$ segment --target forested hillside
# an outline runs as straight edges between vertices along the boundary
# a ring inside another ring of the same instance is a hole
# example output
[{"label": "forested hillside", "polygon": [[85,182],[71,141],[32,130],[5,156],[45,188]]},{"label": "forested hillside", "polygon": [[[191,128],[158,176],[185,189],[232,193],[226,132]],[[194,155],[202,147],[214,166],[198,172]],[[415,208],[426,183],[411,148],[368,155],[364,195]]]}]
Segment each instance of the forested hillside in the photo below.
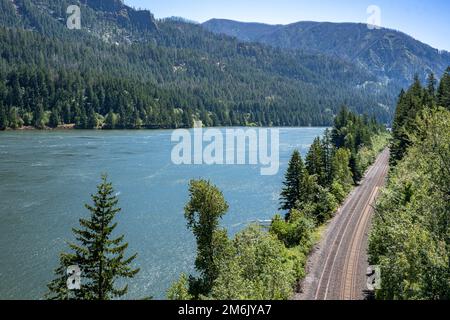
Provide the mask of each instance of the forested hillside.
[{"label": "forested hillside", "polygon": [[380,83],[387,83],[391,86],[400,87],[406,87],[412,82],[416,73],[422,81],[429,73],[442,74],[450,64],[450,53],[435,49],[399,31],[384,28],[378,29],[369,29],[366,24],[317,22],[304,21],[287,25],[269,25],[257,23],[245,23],[227,20],[214,19],[202,24],[206,29],[219,34],[226,34],[244,41],[257,42],[266,44],[276,47],[288,49],[301,49],[307,52],[323,54],[345,60],[361,67],[379,78]]},{"label": "forested hillside", "polygon": [[450,68],[448,68],[438,87],[434,77],[430,76],[425,88],[417,79],[410,89],[400,94],[394,125],[391,162],[392,170],[388,185],[377,205],[374,226],[370,239],[370,263],[381,266],[382,288],[376,292],[379,299],[426,299],[450,299]]},{"label": "forested hillside", "polygon": [[278,49],[258,44],[245,44],[226,36],[212,34],[200,26],[173,19],[158,21],[147,11],[138,11],[124,5],[119,1],[88,0],[81,3],[82,30],[70,30],[66,28],[66,9],[73,2],[50,0],[0,0],[0,128],[19,128],[23,126],[42,128],[73,124],[78,128],[168,128],[191,127],[194,119],[201,120],[206,126],[235,125],[295,126],[302,125],[330,125],[340,106],[346,104],[352,110],[373,115],[383,122],[390,122],[392,112],[389,107],[393,95],[387,90],[377,90],[362,85],[368,81],[376,81],[375,77],[348,62],[320,55]]}]

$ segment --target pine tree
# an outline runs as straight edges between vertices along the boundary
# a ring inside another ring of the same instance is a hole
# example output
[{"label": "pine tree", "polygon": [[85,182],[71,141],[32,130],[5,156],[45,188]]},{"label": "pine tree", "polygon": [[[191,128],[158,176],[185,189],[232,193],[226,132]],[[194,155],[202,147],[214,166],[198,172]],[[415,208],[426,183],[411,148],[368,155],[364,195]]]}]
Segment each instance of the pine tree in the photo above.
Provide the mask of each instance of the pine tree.
[{"label": "pine tree", "polygon": [[448,67],[445,72],[441,79],[438,91],[438,100],[439,106],[446,107],[449,111],[450,109],[450,67]]},{"label": "pine tree", "polygon": [[[117,207],[118,200],[114,193],[112,184],[107,181],[107,176],[103,174],[101,183],[97,188],[97,194],[92,195],[93,205],[84,205],[90,212],[90,219],[80,219],[81,229],[73,229],[78,244],[70,244],[71,253],[62,253],[60,259],[60,266],[55,271],[57,278],[48,285],[50,291],[46,298],[53,299],[74,299],[97,300],[107,300],[120,297],[126,294],[129,286],[118,288],[115,284],[119,278],[133,278],[140,270],[134,269],[130,266],[137,254],[125,259],[125,252],[129,244],[124,242],[124,236],[113,237],[113,232],[118,224],[113,222],[115,216],[122,210]],[[81,269],[82,275],[81,289],[72,292],[67,289],[67,267],[71,265],[77,265]]]},{"label": "pine tree", "polygon": [[193,119],[191,111],[188,109],[187,109],[183,111],[183,119],[182,124],[184,128],[192,128],[193,126]]},{"label": "pine tree", "polygon": [[322,142],[320,138],[316,138],[311,146],[306,158],[305,162],[307,171],[309,175],[316,175],[317,177],[318,184],[325,187],[326,185],[326,178],[324,158],[324,153],[323,146]]},{"label": "pine tree", "polygon": [[49,126],[52,128],[57,128],[60,123],[60,120],[59,115],[56,109],[53,109],[50,116],[49,122]]},{"label": "pine tree", "polygon": [[0,130],[4,130],[8,127],[8,123],[7,114],[4,107],[3,106],[0,101]]},{"label": "pine tree", "polygon": [[323,154],[322,152],[324,168],[325,187],[330,187],[333,181],[332,158],[333,160],[334,147],[332,143],[331,132],[329,129],[327,129],[322,140],[322,146]]},{"label": "pine tree", "polygon": [[353,176],[351,170],[349,166],[351,154],[348,149],[340,148],[336,152],[333,158],[333,163],[334,181],[338,183],[343,187],[345,191],[349,191],[353,183]]},{"label": "pine tree", "polygon": [[363,172],[360,163],[359,163],[357,154],[354,152],[352,152],[350,158],[349,162],[349,166],[351,170],[354,184],[356,185],[360,182],[362,178],[364,173]]},{"label": "pine tree", "polygon": [[422,87],[418,78],[416,75],[414,83],[408,90],[407,92],[402,91],[400,95],[393,124],[393,140],[391,148],[391,156],[390,163],[393,168],[404,156],[408,148],[411,144],[409,137],[409,133],[413,131],[415,125],[416,117],[424,108],[424,101],[425,91]]},{"label": "pine tree", "polygon": [[434,73],[430,73],[427,80],[427,93],[428,93],[430,97],[434,98],[436,95],[436,87],[437,81],[435,77]]},{"label": "pine tree", "polygon": [[98,123],[97,116],[94,110],[91,108],[89,111],[87,119],[87,128],[90,129],[95,129],[98,127]]},{"label": "pine tree", "polygon": [[346,128],[349,126],[351,114],[346,106],[343,106],[340,111],[337,115],[334,121],[334,124],[331,135],[332,137],[332,141],[335,147],[339,148],[347,146],[346,137]]},{"label": "pine tree", "polygon": [[41,129],[45,128],[44,114],[44,110],[42,105],[43,104],[39,103],[33,115],[33,120],[35,129],[36,128]]},{"label": "pine tree", "polygon": [[[280,210],[285,210],[290,211],[300,205],[302,201],[304,195],[302,193],[302,184],[306,171],[300,152],[297,150],[295,150],[290,160],[283,184],[284,186],[281,193],[280,202],[281,205]],[[289,212],[286,218],[287,220],[289,217]]]}]

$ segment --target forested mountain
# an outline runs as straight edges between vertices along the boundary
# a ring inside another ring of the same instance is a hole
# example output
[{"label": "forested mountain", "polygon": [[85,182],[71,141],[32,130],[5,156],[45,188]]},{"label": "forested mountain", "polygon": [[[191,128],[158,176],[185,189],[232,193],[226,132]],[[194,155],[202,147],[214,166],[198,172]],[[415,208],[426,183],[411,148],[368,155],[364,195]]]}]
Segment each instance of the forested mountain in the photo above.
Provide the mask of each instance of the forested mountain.
[{"label": "forested mountain", "polygon": [[276,48],[260,44],[242,43],[231,37],[211,33],[200,26],[177,19],[155,20],[151,12],[132,9],[118,0],[80,0],[82,30],[70,30],[66,27],[67,7],[78,1],[52,0],[0,0],[0,120],[4,127],[16,128],[24,125],[42,127],[73,123],[79,128],[166,128],[191,127],[193,118],[202,120],[205,125],[258,125],[281,126],[308,125],[329,125],[340,106],[345,104],[355,111],[375,116],[384,122],[390,121],[392,113],[389,107],[395,90],[377,86],[364,86],[367,81],[375,83],[378,79],[366,71],[343,60],[320,55]]},{"label": "forested mountain", "polygon": [[338,58],[354,63],[378,77],[382,82],[389,81],[402,87],[408,86],[412,82],[414,75],[418,74],[420,79],[424,80],[429,73],[442,74],[450,63],[450,52],[440,51],[420,42],[405,34],[391,29],[369,29],[366,24],[346,23],[311,22],[300,22],[287,25],[270,25],[255,23],[245,23],[227,20],[219,20],[215,19],[202,24],[206,29],[216,33],[229,35],[244,41],[264,43],[275,47],[293,49],[300,49],[313,53],[319,53]]}]

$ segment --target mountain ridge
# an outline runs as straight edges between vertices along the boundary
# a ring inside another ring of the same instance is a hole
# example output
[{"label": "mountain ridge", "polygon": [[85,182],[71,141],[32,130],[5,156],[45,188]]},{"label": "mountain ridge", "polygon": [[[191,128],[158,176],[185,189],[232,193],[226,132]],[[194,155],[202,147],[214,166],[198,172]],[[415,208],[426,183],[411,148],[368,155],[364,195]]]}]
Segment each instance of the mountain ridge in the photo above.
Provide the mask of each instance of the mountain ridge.
[{"label": "mountain ridge", "polygon": [[442,74],[450,63],[450,53],[444,50],[438,50],[400,31],[386,28],[369,30],[364,23],[342,23],[302,21],[284,25],[273,25],[261,23],[251,23],[222,19],[211,19],[201,25],[208,30],[217,34],[226,34],[242,41],[263,43],[269,45],[285,49],[298,49],[313,53],[320,53],[344,59],[362,67],[379,77],[395,82],[403,87],[408,86],[413,80],[416,73],[423,81],[429,73]]},{"label": "mountain ridge", "polygon": [[[384,86],[375,76],[348,62],[320,54],[311,54],[296,50],[285,50],[262,44],[245,43],[230,37],[211,33],[201,26],[178,19],[155,20],[149,10],[139,11],[117,2],[111,7],[103,8],[100,0],[79,1],[82,17],[82,30],[69,30],[66,26],[67,8],[73,1],[61,0],[0,0],[0,99],[9,123],[31,125],[39,118],[38,127],[46,125],[49,116],[55,114],[53,123],[74,123],[81,128],[92,128],[109,122],[109,127],[126,128],[166,128],[189,127],[191,118],[201,120],[207,126],[249,125],[270,126],[306,126],[329,125],[342,105],[347,105],[356,112],[369,114],[386,123],[390,121],[397,89]],[[138,12],[143,12],[143,26],[134,18]]]}]

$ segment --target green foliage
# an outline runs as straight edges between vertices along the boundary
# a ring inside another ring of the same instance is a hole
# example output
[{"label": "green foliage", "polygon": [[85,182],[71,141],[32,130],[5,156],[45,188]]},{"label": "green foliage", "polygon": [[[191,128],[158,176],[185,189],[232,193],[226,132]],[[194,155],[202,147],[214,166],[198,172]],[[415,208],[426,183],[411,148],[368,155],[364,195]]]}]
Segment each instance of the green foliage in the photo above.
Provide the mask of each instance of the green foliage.
[{"label": "green foliage", "polygon": [[4,107],[3,106],[0,101],[0,130],[5,130],[8,126],[8,121],[7,114]]},{"label": "green foliage", "polygon": [[[56,110],[62,124],[76,124],[76,128],[96,128],[93,113],[106,117],[110,110],[121,116],[118,129],[192,127],[192,119],[202,120],[205,126],[253,125],[272,126],[288,126],[331,125],[334,114],[339,110],[334,107],[351,100],[353,109],[366,110],[387,122],[391,117],[390,111],[378,106],[374,101],[391,104],[391,96],[369,89],[355,88],[369,79],[378,80],[350,63],[321,55],[312,55],[297,51],[285,51],[258,44],[244,44],[235,39],[210,33],[198,25],[171,20],[155,21],[149,12],[137,11],[122,5],[109,12],[104,12],[102,6],[92,6],[92,2],[80,3],[83,14],[82,30],[70,31],[65,25],[67,7],[72,3],[66,0],[18,0],[16,4],[21,10],[17,15],[14,3],[7,0],[0,1],[0,98],[7,109],[17,107],[21,116],[27,112],[36,113],[40,102],[44,112]],[[47,124],[37,119],[33,124],[42,129]]]},{"label": "green foliage", "polygon": [[193,296],[189,293],[189,279],[186,274],[182,274],[179,280],[173,284],[172,285],[169,289],[167,293],[167,296],[169,300],[176,300],[180,301],[187,300],[192,300]]},{"label": "green foliage", "polygon": [[49,126],[52,128],[57,128],[60,123],[60,119],[58,114],[56,110],[53,110],[51,113],[49,121]]},{"label": "green foliage", "polygon": [[391,138],[391,135],[387,132],[382,132],[378,134],[371,137],[372,144],[371,142],[372,147],[370,148],[365,146],[360,149],[357,155],[359,164],[362,172],[365,172],[369,168],[371,164],[375,162],[376,158],[380,152],[388,146]]},{"label": "green foliage", "polygon": [[190,199],[185,208],[185,217],[187,221],[188,228],[191,229],[197,241],[197,257],[195,263],[197,271],[201,273],[202,278],[192,283],[190,288],[191,292],[194,296],[205,295],[209,293],[218,274],[218,266],[216,263],[215,258],[221,247],[220,241],[217,241],[224,231],[219,230],[219,221],[225,214],[228,210],[228,205],[225,200],[221,191],[208,181],[202,180],[194,180],[190,182],[189,189]]},{"label": "green foliage", "polygon": [[366,116],[357,116],[344,107],[335,119],[335,124],[331,132],[327,130],[323,138],[315,139],[306,157],[305,166],[298,150],[293,152],[285,177],[284,185],[280,199],[281,205],[280,210],[287,210],[286,220],[290,219],[291,210],[296,209],[313,218],[319,224],[323,223],[332,217],[333,213],[348,194],[352,188],[353,184],[357,184],[362,178],[366,169],[371,165],[380,151],[386,147],[388,135],[385,129],[373,119],[369,120]]},{"label": "green foliage", "polygon": [[[55,271],[57,278],[48,285],[49,291],[46,298],[60,300],[73,299],[96,300],[107,300],[124,296],[128,290],[128,286],[116,287],[116,281],[122,278],[132,278],[140,271],[131,267],[131,263],[136,258],[136,254],[128,258],[124,257],[128,244],[124,242],[124,236],[113,237],[113,232],[118,225],[112,221],[121,210],[117,206],[118,202],[111,183],[107,182],[107,177],[102,175],[102,182],[97,188],[97,194],[92,195],[93,205],[85,205],[90,212],[90,219],[80,219],[81,229],[73,229],[78,244],[69,244],[72,253],[62,253],[60,259],[60,265]],[[68,291],[67,286],[67,266],[78,265],[82,272],[82,281],[81,290]]]},{"label": "green foliage", "polygon": [[106,117],[105,122],[105,129],[115,129],[117,128],[119,116],[116,114],[111,110],[110,110]]},{"label": "green foliage", "polygon": [[[219,228],[219,221],[228,209],[222,194],[217,188],[206,181],[190,181],[190,200],[185,208],[185,217],[197,240],[197,250],[196,269],[201,274],[200,278],[182,276],[168,291],[168,298],[177,300],[188,299],[243,299],[260,300],[289,299],[296,282],[305,276],[305,264],[313,243],[313,237],[316,227],[330,219],[340,203],[347,195],[353,185],[353,177],[349,166],[351,153],[345,148],[336,149],[332,142],[331,134],[328,130],[323,139],[316,139],[306,158],[306,168],[299,151],[295,150],[290,160],[280,198],[281,206],[287,213],[284,220],[279,214],[275,216],[268,231],[256,225],[252,225],[237,234],[233,239],[229,239],[225,230]],[[376,131],[382,131],[375,122],[364,121],[366,128],[360,128],[370,133],[371,143],[366,143],[372,154],[382,149],[382,144],[388,140],[374,136]],[[357,119],[352,113],[347,112],[348,118]]]},{"label": "green foliage", "polygon": [[307,174],[300,152],[297,150],[295,150],[290,160],[283,184],[284,186],[281,193],[280,200],[281,205],[280,210],[285,210],[289,211],[295,208],[300,205],[304,201],[305,193],[303,188],[303,184],[305,177]]},{"label": "green foliage", "polygon": [[414,126],[415,130],[409,133],[408,138],[410,145],[403,158],[392,171],[388,186],[384,191],[377,205],[377,214],[370,237],[369,248],[370,264],[380,264],[382,273],[382,288],[376,293],[379,299],[450,299],[450,293],[450,191],[450,111],[443,109],[425,108],[416,119]]},{"label": "green foliage", "polygon": [[338,115],[337,115],[333,129],[331,134],[333,143],[337,149],[344,148],[350,150],[350,155],[348,164],[351,170],[354,184],[358,184],[362,178],[364,173],[364,168],[360,161],[358,154],[362,148],[372,149],[372,137],[385,131],[385,128],[377,123],[375,119],[370,119],[366,116],[359,116],[351,112],[344,106]]},{"label": "green foliage", "polygon": [[450,110],[450,67],[448,67],[441,79],[437,95],[437,104],[442,107],[444,107]]},{"label": "green foliage", "polygon": [[347,193],[351,190],[353,183],[353,175],[349,166],[351,154],[348,149],[340,148],[335,153],[332,162],[334,181],[335,182],[340,184],[345,193]]},{"label": "green foliage", "polygon": [[305,257],[297,251],[292,251],[288,249],[273,235],[263,230],[258,226],[252,225],[236,235],[235,239],[230,244],[230,252],[226,259],[222,260],[219,274],[212,290],[211,298],[215,299],[224,300],[270,300],[289,299],[292,294],[294,286],[301,273],[300,268],[304,262]]},{"label": "green foliage", "polygon": [[[401,32],[386,28],[379,29],[375,33],[364,24],[348,23],[328,23],[305,21],[284,25],[271,25],[256,23],[248,23],[219,19],[212,19],[202,24],[208,29],[219,34],[225,34],[235,37],[244,42],[257,42],[280,48],[292,50],[298,49],[308,51],[312,50],[328,56],[339,57],[349,61],[354,61],[363,68],[383,78],[390,78],[388,90],[396,95],[401,87],[409,84],[415,73],[424,74],[432,70],[440,73],[445,70],[450,62],[450,53],[437,50],[426,44],[420,42]],[[371,84],[370,80],[363,85],[376,89],[380,87],[376,84]],[[356,55],[355,51],[360,54]]]},{"label": "green foliage", "polygon": [[321,139],[318,136],[314,141],[310,148],[305,160],[306,166],[307,172],[308,170],[309,175],[313,175],[317,176],[319,185],[325,185],[327,182],[325,163],[324,146]]},{"label": "green foliage", "polygon": [[299,211],[294,209],[291,213],[289,221],[282,219],[281,216],[277,215],[274,217],[271,225],[270,232],[277,236],[278,239],[284,243],[287,248],[291,248],[299,246],[302,248],[309,248],[311,244],[312,233],[315,227],[315,222],[311,218],[307,216],[303,213]]}]

